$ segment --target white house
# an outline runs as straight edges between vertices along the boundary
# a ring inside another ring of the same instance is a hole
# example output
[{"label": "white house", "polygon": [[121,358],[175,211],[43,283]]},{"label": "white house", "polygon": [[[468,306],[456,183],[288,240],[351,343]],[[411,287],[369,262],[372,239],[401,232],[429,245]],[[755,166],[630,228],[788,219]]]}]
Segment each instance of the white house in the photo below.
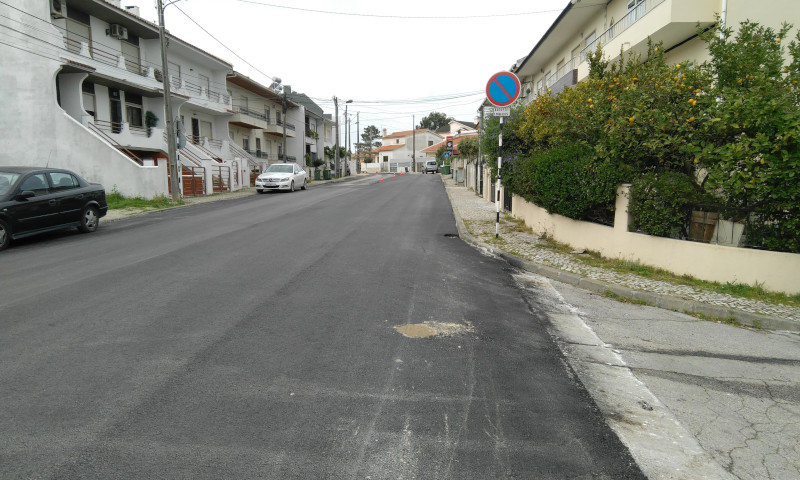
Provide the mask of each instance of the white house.
[{"label": "white house", "polygon": [[423,150],[443,140],[442,136],[428,129],[417,129],[398,132],[386,135],[385,129],[382,139],[382,146],[371,152],[381,166],[381,171],[395,171],[400,167],[407,167],[411,172],[413,162],[417,163],[417,171],[424,160],[425,154]]}]

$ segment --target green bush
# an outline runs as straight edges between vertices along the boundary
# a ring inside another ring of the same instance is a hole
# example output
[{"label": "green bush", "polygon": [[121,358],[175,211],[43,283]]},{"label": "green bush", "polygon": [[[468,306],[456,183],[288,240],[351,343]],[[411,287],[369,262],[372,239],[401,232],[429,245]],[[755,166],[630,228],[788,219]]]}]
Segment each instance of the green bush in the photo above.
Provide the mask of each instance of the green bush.
[{"label": "green bush", "polygon": [[629,180],[630,169],[616,162],[596,160],[590,148],[579,144],[572,144],[553,148],[540,152],[517,164],[517,170],[514,177],[514,186],[526,192],[522,196],[550,212],[578,220],[583,220],[606,224],[613,224],[614,207],[618,185]]},{"label": "green bush", "polygon": [[631,185],[629,211],[632,217],[634,228],[648,235],[675,238],[687,237],[686,227],[689,210],[688,204],[702,200],[691,177],[681,173],[668,171],[657,173],[652,172],[644,174],[635,180]]}]

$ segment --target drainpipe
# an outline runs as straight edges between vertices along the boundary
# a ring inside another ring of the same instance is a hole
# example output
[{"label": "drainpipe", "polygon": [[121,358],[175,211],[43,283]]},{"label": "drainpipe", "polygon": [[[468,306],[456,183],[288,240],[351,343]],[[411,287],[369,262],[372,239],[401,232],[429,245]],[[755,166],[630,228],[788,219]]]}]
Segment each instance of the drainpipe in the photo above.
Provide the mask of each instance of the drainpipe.
[{"label": "drainpipe", "polygon": [[[721,29],[723,29],[726,27],[727,5],[727,0],[722,0],[722,5],[720,17]],[[722,32],[720,32],[720,38],[724,37],[723,36]]]}]

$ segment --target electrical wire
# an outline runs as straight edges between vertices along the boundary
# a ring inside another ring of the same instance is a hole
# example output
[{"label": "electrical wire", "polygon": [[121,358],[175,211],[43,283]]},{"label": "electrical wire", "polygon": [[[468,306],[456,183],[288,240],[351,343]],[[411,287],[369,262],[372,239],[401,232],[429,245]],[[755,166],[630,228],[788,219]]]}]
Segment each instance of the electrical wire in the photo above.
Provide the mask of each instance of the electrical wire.
[{"label": "electrical wire", "polygon": [[333,11],[287,6],[255,1],[256,0],[236,0],[242,3],[252,4],[267,7],[276,8],[322,14],[358,17],[410,20],[454,20],[477,19],[509,17],[548,14],[562,11],[562,9],[554,9],[529,12],[523,12],[499,14],[465,15],[451,15],[451,14],[435,16],[415,16],[393,15],[368,14],[347,12]]}]

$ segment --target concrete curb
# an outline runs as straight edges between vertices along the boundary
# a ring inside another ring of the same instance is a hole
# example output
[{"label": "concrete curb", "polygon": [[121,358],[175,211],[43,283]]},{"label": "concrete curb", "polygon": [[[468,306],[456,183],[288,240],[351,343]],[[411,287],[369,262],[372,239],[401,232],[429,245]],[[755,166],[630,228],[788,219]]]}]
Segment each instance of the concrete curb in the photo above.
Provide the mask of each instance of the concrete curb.
[{"label": "concrete curb", "polygon": [[[800,323],[787,319],[757,314],[663,294],[633,289],[588,278],[545,265],[525,260],[489,245],[471,235],[455,207],[453,211],[460,238],[467,243],[501,258],[514,267],[600,294],[612,293],[620,297],[635,301],[641,301],[651,306],[684,313],[692,313],[720,319],[731,319],[741,325],[762,329],[800,332]],[[446,184],[445,188],[452,205],[454,201]]]}]

